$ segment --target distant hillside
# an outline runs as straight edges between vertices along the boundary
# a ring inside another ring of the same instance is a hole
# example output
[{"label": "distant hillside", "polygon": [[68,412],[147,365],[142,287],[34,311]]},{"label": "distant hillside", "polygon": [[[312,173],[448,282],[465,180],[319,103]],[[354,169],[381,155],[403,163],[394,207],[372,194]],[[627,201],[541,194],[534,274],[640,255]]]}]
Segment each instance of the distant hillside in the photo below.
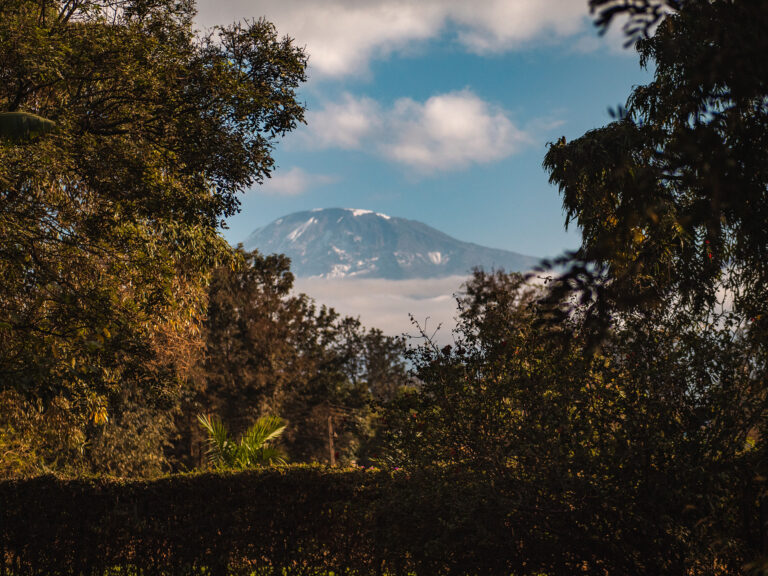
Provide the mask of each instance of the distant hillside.
[{"label": "distant hillside", "polygon": [[291,257],[293,273],[299,277],[350,277],[395,279],[418,278],[434,278],[469,273],[473,267],[481,266],[488,270],[502,268],[507,271],[523,271],[531,269],[539,262],[537,258],[503,250],[488,248],[460,241],[417,221],[393,217],[366,210],[332,208],[293,213],[254,231],[243,241],[246,249],[257,249],[264,254],[281,253]]}]

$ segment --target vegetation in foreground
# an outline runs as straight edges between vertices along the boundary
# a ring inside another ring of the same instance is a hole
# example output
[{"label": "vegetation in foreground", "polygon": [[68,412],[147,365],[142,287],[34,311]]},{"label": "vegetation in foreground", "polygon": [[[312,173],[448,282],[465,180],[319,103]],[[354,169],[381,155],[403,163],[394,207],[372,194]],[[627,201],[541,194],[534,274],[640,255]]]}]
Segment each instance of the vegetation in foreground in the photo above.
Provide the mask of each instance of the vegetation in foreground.
[{"label": "vegetation in foreground", "polygon": [[[759,574],[768,572],[768,474],[766,369],[768,258],[768,60],[768,6],[763,0],[622,2],[591,0],[600,27],[624,14],[643,63],[656,66],[652,83],[636,88],[614,122],[573,141],[553,143],[543,163],[561,191],[568,216],[583,232],[583,247],[560,262],[567,271],[535,291],[518,275],[477,271],[464,288],[454,345],[440,348],[428,340],[410,350],[411,375],[402,361],[403,343],[292,294],[288,260],[230,250],[215,231],[219,220],[237,209],[236,192],[270,174],[275,140],[304,119],[294,91],[304,78],[305,55],[264,20],[221,28],[202,38],[191,33],[192,4],[130,0],[122,4],[12,0],[0,6],[0,108],[31,112],[56,124],[48,134],[28,134],[0,143],[0,467],[7,480],[0,484],[2,569],[18,574],[103,572],[118,567],[156,573],[319,572],[418,574]],[[200,465],[206,441],[196,415],[217,414],[243,442],[234,444],[207,421],[220,446],[221,468],[249,467],[248,426],[266,414],[279,414],[288,424],[275,447],[294,460],[378,464],[380,473],[281,468],[252,472],[139,480]],[[84,480],[82,474],[133,476],[134,481]],[[28,478],[53,470],[75,479]]]}]

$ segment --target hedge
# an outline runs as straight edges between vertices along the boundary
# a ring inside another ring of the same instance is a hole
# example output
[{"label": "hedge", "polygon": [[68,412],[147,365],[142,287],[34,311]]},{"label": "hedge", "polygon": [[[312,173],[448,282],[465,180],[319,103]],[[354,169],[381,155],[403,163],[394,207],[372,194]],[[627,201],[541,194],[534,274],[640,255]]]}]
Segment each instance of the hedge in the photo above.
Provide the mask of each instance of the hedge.
[{"label": "hedge", "polygon": [[235,473],[180,475],[149,481],[94,479],[62,479],[51,476],[0,482],[0,576],[75,575],[113,576],[192,575],[219,576],[367,575],[412,576],[463,575],[516,576],[693,574],[699,562],[695,520],[669,516],[650,502],[618,504],[600,493],[578,499],[568,492],[549,493],[534,482],[503,480],[476,472],[452,470],[413,473],[351,470],[342,471],[302,466]]},{"label": "hedge", "polygon": [[527,573],[537,565],[529,545],[522,556],[522,542],[537,541],[539,559],[553,557],[546,538],[534,530],[520,531],[508,497],[487,483],[460,477],[357,471],[333,471],[309,467],[291,468],[226,474],[179,475],[152,481],[125,481],[101,479],[58,479],[51,476],[0,482],[0,568],[2,575],[65,575],[144,574],[148,575],[227,574],[494,574]]}]

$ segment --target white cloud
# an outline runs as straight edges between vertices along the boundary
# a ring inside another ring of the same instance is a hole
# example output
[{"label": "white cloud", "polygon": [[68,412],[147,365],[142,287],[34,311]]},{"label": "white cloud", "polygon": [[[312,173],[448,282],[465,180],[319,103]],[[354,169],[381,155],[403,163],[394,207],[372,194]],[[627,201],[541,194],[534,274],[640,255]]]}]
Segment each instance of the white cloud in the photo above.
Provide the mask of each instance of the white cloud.
[{"label": "white cloud", "polygon": [[584,28],[585,18],[588,14],[587,2],[580,0],[492,0],[476,4],[469,2],[455,2],[451,17],[460,27],[459,40],[470,50],[477,53],[500,52],[519,48],[523,45],[535,41],[550,41],[574,35]]},{"label": "white cloud", "polygon": [[273,173],[272,177],[264,181],[263,185],[255,189],[259,193],[278,196],[296,196],[304,193],[316,186],[332,183],[336,181],[335,177],[323,174],[311,174],[298,167],[295,167],[285,171],[278,170]]},{"label": "white cloud", "polygon": [[478,53],[496,53],[519,48],[530,43],[550,42],[574,35],[583,30],[588,12],[586,0],[484,0],[477,2],[462,0],[256,0],[200,0],[198,22],[202,25],[227,24],[234,20],[264,16],[276,23],[280,32],[295,38],[298,44],[307,45],[312,73],[321,76],[341,76],[364,72],[371,59],[385,57],[393,52],[405,50],[420,42],[438,37],[448,29],[456,32],[455,40],[468,51]]},{"label": "white cloud", "polygon": [[329,103],[322,109],[318,111],[308,111],[307,120],[309,131],[305,132],[305,142],[313,147],[326,148],[356,149],[361,147],[363,140],[381,127],[382,120],[379,106],[377,102],[369,98],[356,98],[349,94],[345,94],[340,102]]},{"label": "white cloud", "polygon": [[493,162],[512,155],[532,140],[524,131],[516,127],[503,110],[486,102],[468,89],[434,96],[421,103],[406,97],[397,101],[388,109],[368,98],[357,98],[346,93],[340,103],[331,103],[319,110],[310,113],[304,140],[310,146],[324,148],[361,149],[372,152],[423,174],[439,171],[460,170],[472,165]]},{"label": "white cloud", "polygon": [[[440,345],[451,344],[458,314],[456,296],[462,292],[463,286],[471,277],[456,275],[442,278],[397,280],[348,278],[296,278],[293,291],[307,294],[317,302],[332,307],[341,314],[360,318],[365,327],[381,329],[385,334],[393,336],[404,334],[416,338],[420,337],[419,328],[412,323],[410,315],[416,320],[424,331]],[[530,280],[530,286],[543,286],[543,279],[538,278]]]},{"label": "white cloud", "polygon": [[378,328],[388,335],[407,334],[416,337],[420,335],[409,319],[410,313],[423,327],[426,323],[426,331],[431,335],[439,325],[443,325],[435,338],[442,344],[450,343],[457,310],[454,295],[468,279],[463,276],[452,276],[447,278],[406,280],[298,278],[295,282],[295,290],[309,295],[319,303],[331,306],[344,315],[359,316],[365,326]]},{"label": "white cloud", "polygon": [[465,90],[432,97],[422,104],[409,99],[398,100],[392,113],[393,140],[382,145],[383,153],[391,159],[422,172],[463,169],[472,164],[487,163],[500,160],[513,154],[529,140],[528,136],[514,125],[501,109],[496,109],[469,91]]}]

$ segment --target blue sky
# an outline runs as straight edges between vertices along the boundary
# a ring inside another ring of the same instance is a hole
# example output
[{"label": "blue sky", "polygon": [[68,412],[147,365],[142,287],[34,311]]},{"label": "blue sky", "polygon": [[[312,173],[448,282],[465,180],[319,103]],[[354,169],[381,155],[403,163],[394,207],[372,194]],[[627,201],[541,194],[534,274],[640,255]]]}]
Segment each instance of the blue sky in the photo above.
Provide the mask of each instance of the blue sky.
[{"label": "blue sky", "polygon": [[459,239],[538,256],[552,256],[579,244],[578,231],[565,232],[560,198],[541,166],[547,143],[565,135],[569,140],[609,121],[608,108],[623,104],[633,85],[649,80],[649,73],[640,69],[634,52],[622,49],[619,33],[600,39],[589,22],[587,0],[484,0],[479,5],[459,0],[203,0],[199,4],[199,25],[225,24],[238,19],[264,16],[309,51],[310,78],[299,94],[308,107],[307,124],[281,142],[274,153],[278,167],[272,179],[242,196],[242,212],[229,220],[225,235],[230,242],[242,241],[253,229],[291,212],[322,207],[362,208],[423,221]]}]

